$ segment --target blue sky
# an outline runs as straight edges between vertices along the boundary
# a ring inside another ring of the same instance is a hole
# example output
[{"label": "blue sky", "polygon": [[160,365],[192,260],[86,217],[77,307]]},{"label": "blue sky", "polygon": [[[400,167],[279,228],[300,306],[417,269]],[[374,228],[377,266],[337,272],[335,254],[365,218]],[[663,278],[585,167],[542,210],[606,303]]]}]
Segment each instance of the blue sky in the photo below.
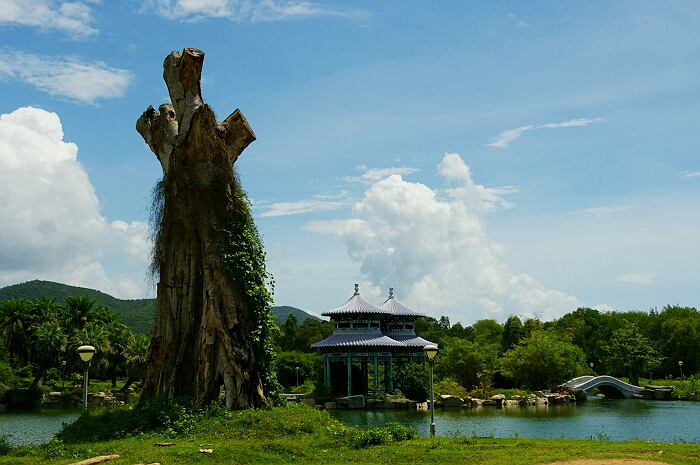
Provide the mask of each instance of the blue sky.
[{"label": "blue sky", "polygon": [[700,306],[700,10],[695,2],[439,2],[298,2],[214,0],[88,1],[0,0],[0,287],[37,278],[96,288],[125,299],[154,295],[146,277],[149,250],[147,221],[150,191],[161,175],[159,163],[133,127],[145,108],[169,101],[162,77],[162,61],[172,51],[194,46],[205,52],[202,95],[221,120],[240,107],[258,137],[235,163],[244,188],[250,197],[275,281],[275,303],[319,313],[342,305],[359,282],[363,297],[380,305],[394,286],[397,299],[420,312],[469,324],[486,317],[503,322],[510,314],[552,319],[583,306],[623,311],[671,305]]}]

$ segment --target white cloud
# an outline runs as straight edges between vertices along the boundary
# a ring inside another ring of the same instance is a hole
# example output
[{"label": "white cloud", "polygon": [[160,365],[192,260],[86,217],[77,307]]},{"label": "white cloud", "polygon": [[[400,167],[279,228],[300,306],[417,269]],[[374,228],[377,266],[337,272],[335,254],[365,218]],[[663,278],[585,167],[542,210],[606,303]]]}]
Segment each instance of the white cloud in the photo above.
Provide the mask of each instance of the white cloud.
[{"label": "white cloud", "polygon": [[654,284],[654,281],[658,273],[652,272],[643,272],[641,273],[633,273],[623,274],[617,277],[616,281],[635,284],[645,285],[649,285]]},{"label": "white cloud", "polygon": [[369,185],[395,174],[404,176],[419,171],[418,169],[409,167],[397,168],[393,167],[389,168],[377,168],[369,169],[363,165],[359,165],[355,168],[364,173],[358,177],[354,176],[348,176],[342,179],[347,182],[358,182]]},{"label": "white cloud", "polygon": [[519,18],[519,17],[513,14],[509,13],[507,13],[507,15],[510,19],[511,18],[516,21],[516,25],[521,28],[527,27],[530,25]]},{"label": "white cloud", "polygon": [[338,17],[359,22],[365,22],[369,20],[369,16],[366,11],[356,8],[348,8],[340,9],[323,4],[304,1],[293,1],[279,2],[271,0],[147,0],[143,4],[143,11],[154,11],[158,14],[168,19],[194,21],[212,17],[221,18],[226,18],[239,22],[247,21],[254,22],[264,22],[279,21],[320,17]]},{"label": "white cloud", "polygon": [[491,142],[486,145],[503,148],[507,148],[510,143],[520,137],[525,132],[530,130],[539,129],[577,127],[585,126],[591,123],[599,122],[603,122],[604,118],[596,118],[590,119],[580,118],[560,123],[550,123],[539,125],[529,125],[505,131],[493,138]]},{"label": "white cloud", "polygon": [[607,216],[612,215],[630,210],[631,207],[628,205],[619,205],[617,206],[610,206],[594,207],[583,210],[584,213],[596,216]]},{"label": "white cloud", "polygon": [[110,224],[99,214],[99,203],[87,174],[77,159],[78,148],[75,144],[63,141],[62,125],[57,114],[26,106],[8,114],[0,115],[0,238],[0,286],[12,284],[32,279],[49,279],[69,284],[96,288],[119,297],[143,297],[146,264],[148,260],[148,228],[144,223],[115,221]]},{"label": "white cloud", "polygon": [[346,199],[332,200],[320,198],[308,199],[293,202],[281,202],[272,204],[259,216],[264,217],[274,217],[316,212],[331,211],[340,209],[348,206],[352,203]]},{"label": "white cloud", "polygon": [[575,310],[579,304],[578,300],[561,292],[546,289],[536,279],[524,274],[516,275],[509,272],[505,260],[505,247],[487,237],[483,221],[484,213],[509,206],[502,196],[516,190],[512,188],[498,189],[488,188],[473,183],[469,168],[457,154],[446,154],[438,168],[439,174],[456,186],[436,191],[422,184],[406,182],[397,174],[377,182],[368,188],[363,199],[355,203],[350,218],[330,221],[312,221],[304,229],[321,234],[333,234],[347,249],[348,254],[361,265],[361,271],[376,288],[395,287],[402,301],[416,310],[435,316],[446,315],[452,320],[465,322],[486,317],[504,319],[508,314],[541,315],[550,318]]},{"label": "white cloud", "polygon": [[123,96],[127,87],[133,79],[131,71],[108,67],[104,62],[88,62],[76,57],[62,57],[58,58],[21,52],[5,48],[0,50],[0,80],[5,79],[15,80],[29,84],[53,96],[66,98],[88,104],[94,104],[96,100],[104,98],[117,98]]},{"label": "white cloud", "polygon": [[684,171],[680,173],[681,178],[682,177],[685,178],[700,177],[700,171],[693,172],[691,171]]},{"label": "white cloud", "polygon": [[93,21],[91,8],[83,2],[66,2],[60,3],[50,0],[0,0],[0,24],[35,27],[45,31],[56,30],[66,33],[72,39],[84,39],[95,35],[99,31],[89,26]]}]

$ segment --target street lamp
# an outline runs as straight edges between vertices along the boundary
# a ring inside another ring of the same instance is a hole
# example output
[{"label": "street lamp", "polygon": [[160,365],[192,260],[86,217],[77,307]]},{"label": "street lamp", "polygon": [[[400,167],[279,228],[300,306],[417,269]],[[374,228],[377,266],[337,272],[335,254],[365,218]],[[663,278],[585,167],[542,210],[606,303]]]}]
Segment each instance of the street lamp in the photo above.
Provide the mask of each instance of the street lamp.
[{"label": "street lamp", "polygon": [[61,362],[62,368],[62,389],[65,388],[65,372],[66,360],[64,360]]},{"label": "street lamp", "polygon": [[92,346],[88,345],[83,345],[78,348],[77,351],[79,355],[83,362],[85,362],[83,385],[83,411],[87,413],[87,395],[88,373],[91,363],[92,359],[97,350]]},{"label": "street lamp", "polygon": [[434,359],[437,354],[439,349],[436,345],[428,345],[424,347],[424,352],[427,357],[429,361],[430,369],[430,394],[431,416],[430,432],[431,438],[435,436],[434,409],[433,386],[433,371]]},{"label": "street lamp", "polygon": [[300,367],[296,366],[296,386],[299,386],[299,368]]},{"label": "street lamp", "polygon": [[683,380],[683,376],[682,369],[683,361],[678,361],[678,363],[680,370],[680,376],[681,380]]},{"label": "street lamp", "polygon": [[592,370],[593,370],[594,364],[592,361],[589,365],[590,365],[591,369]]}]

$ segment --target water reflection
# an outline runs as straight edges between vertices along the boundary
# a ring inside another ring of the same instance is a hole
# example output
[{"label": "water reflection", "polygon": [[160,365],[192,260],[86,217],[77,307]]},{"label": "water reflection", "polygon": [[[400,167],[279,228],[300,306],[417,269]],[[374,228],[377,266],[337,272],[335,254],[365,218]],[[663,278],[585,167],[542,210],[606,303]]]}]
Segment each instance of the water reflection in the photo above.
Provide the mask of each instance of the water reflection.
[{"label": "water reflection", "polygon": [[17,447],[24,444],[35,445],[48,442],[56,433],[60,431],[64,423],[72,424],[80,415],[80,409],[42,409],[20,410],[13,409],[11,410],[0,410],[0,435],[5,435],[11,447]]},{"label": "water reflection", "polygon": [[[438,436],[468,435],[503,437],[594,439],[607,439],[615,441],[622,441],[638,439],[662,442],[700,442],[700,432],[697,427],[697,420],[700,416],[700,402],[658,401],[592,398],[586,402],[574,404],[559,404],[547,406],[514,407],[504,408],[486,407],[471,409],[439,409],[434,413]],[[397,421],[411,426],[423,436],[429,436],[429,411],[331,411],[332,415],[348,425],[363,427],[383,427],[388,422]]]}]

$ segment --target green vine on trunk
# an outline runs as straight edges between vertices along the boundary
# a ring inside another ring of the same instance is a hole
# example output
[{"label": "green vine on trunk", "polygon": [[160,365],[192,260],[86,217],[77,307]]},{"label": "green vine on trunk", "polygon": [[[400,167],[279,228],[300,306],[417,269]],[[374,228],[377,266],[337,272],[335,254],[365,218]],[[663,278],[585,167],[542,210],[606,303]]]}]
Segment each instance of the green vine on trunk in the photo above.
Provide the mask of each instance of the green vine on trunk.
[{"label": "green vine on trunk", "polygon": [[259,366],[265,395],[272,404],[280,404],[282,388],[277,379],[274,369],[275,353],[273,343],[274,332],[278,330],[272,310],[274,286],[274,281],[271,274],[267,272],[265,265],[266,254],[257,228],[254,223],[250,209],[250,204],[244,192],[238,190],[235,194],[236,205],[230,222],[223,231],[226,235],[226,240],[222,247],[221,256],[224,265],[233,281],[241,291],[253,317],[251,334],[253,341],[254,354]]}]

